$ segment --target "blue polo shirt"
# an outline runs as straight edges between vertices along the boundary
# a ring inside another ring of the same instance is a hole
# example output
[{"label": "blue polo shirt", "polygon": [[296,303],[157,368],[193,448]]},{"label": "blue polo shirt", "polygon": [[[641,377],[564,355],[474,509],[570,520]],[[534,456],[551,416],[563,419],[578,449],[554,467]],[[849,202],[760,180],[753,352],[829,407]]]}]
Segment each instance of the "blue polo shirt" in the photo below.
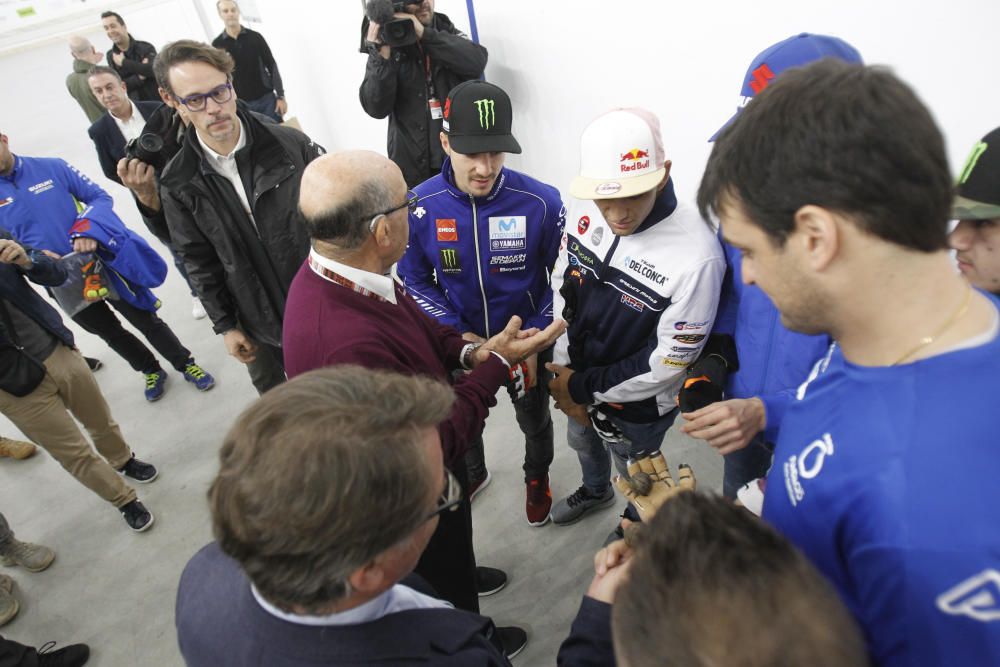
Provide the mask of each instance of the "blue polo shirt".
[{"label": "blue polo shirt", "polygon": [[826,575],[863,628],[875,664],[891,666],[1000,665],[1000,336],[988,343],[895,367],[862,367],[846,362],[835,345],[787,412],[779,437],[765,495],[764,517],[797,546]]}]

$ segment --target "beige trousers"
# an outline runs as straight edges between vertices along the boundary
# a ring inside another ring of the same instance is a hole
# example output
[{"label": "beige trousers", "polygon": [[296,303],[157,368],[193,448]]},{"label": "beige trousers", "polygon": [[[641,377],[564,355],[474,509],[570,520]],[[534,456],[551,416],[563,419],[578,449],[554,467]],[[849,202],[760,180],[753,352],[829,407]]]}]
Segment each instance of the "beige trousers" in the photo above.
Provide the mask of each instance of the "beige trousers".
[{"label": "beige trousers", "polygon": [[[130,459],[131,453],[90,370],[80,353],[60,343],[44,363],[47,373],[40,385],[30,395],[18,398],[0,389],[0,411],[28,437],[43,448],[80,482],[117,508],[136,499],[135,492],[116,471]],[[70,413],[85,426],[100,456],[96,454]]]}]

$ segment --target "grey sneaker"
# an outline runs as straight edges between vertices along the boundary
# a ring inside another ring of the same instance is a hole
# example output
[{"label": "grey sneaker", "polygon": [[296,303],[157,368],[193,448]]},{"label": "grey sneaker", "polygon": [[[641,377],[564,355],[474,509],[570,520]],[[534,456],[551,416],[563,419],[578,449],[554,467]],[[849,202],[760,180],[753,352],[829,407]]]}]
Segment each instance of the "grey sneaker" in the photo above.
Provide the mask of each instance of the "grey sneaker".
[{"label": "grey sneaker", "polygon": [[0,626],[4,625],[14,618],[17,614],[19,609],[19,604],[17,600],[8,589],[0,586]]},{"label": "grey sneaker", "polygon": [[48,547],[20,541],[14,539],[0,554],[3,566],[19,566],[31,572],[39,572],[49,568],[55,557],[54,551]]},{"label": "grey sneaker", "polygon": [[550,515],[553,523],[559,525],[565,525],[573,523],[581,518],[589,511],[603,507],[613,503],[615,496],[613,487],[609,484],[604,493],[600,495],[593,495],[586,486],[582,486],[569,496],[558,501],[552,508]]}]

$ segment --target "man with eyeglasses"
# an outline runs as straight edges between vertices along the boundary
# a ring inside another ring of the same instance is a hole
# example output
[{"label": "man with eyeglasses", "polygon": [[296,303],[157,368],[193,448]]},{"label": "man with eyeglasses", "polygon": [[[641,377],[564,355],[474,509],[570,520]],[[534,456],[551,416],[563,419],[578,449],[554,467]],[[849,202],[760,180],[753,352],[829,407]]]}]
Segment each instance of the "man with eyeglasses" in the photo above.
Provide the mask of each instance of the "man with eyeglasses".
[{"label": "man with eyeglasses", "polygon": [[261,397],[238,418],[222,446],[220,470],[209,491],[215,541],[198,552],[186,566],[179,585],[175,618],[180,649],[188,667],[235,667],[263,661],[271,667],[288,667],[306,664],[343,665],[464,665],[509,666],[498,640],[500,635],[489,618],[457,609],[433,595],[421,577],[411,574],[440,520],[454,514],[462,493],[443,463],[439,427],[454,409],[455,395],[447,385],[429,378],[350,366],[336,366],[301,375]]},{"label": "man with eyeglasses", "polygon": [[167,44],[155,62],[156,76],[176,103],[184,107],[194,132],[187,131],[181,149],[163,170],[160,183],[160,197],[172,243],[182,258],[216,333],[222,335],[228,352],[247,366],[255,388],[261,393],[284,381],[281,330],[287,292],[292,279],[309,251],[308,231],[294,218],[300,179],[306,165],[325,151],[297,129],[263,123],[236,101],[232,84],[233,59],[226,52],[189,39]]},{"label": "man with eyeglasses", "polygon": [[[439,428],[445,463],[466,490],[468,486],[464,457],[471,443],[481,434],[489,409],[496,404],[495,393],[507,382],[510,367],[551,345],[565,327],[560,319],[541,331],[536,328],[519,331],[521,319],[513,316],[503,329],[480,346],[465,341],[458,331],[429,317],[391,276],[392,265],[403,255],[410,237],[407,212],[420,204],[407,190],[400,168],[385,157],[365,150],[326,155],[309,166],[303,178],[299,210],[313,240],[313,249],[290,289],[284,329],[285,362],[290,377],[327,365],[354,364],[429,377],[451,383],[455,369],[471,370],[455,379],[456,406]],[[464,610],[478,611],[476,558],[473,550],[471,514],[468,503],[463,503],[460,511],[442,520],[417,569],[441,596]],[[526,643],[526,634],[518,627],[499,629],[508,655],[514,655]]]},{"label": "man with eyeglasses", "polygon": [[[558,255],[566,214],[557,189],[504,166],[505,154],[522,152],[512,133],[512,103],[507,93],[494,84],[473,80],[456,86],[446,99],[444,125],[440,140],[447,157],[440,174],[417,186],[420,205],[410,216],[410,244],[397,269],[408,291],[427,314],[461,332],[465,339],[478,344],[502,329],[512,315],[518,315],[529,326],[545,327],[553,320],[550,275]],[[552,501],[547,472],[553,459],[553,427],[545,382],[538,382],[537,369],[553,358],[548,350],[515,369],[508,384],[518,425],[525,437],[524,476],[526,491],[525,513],[530,526],[541,526],[548,522]],[[491,480],[485,462],[484,443],[480,437],[469,451],[467,462],[472,497]]]}]

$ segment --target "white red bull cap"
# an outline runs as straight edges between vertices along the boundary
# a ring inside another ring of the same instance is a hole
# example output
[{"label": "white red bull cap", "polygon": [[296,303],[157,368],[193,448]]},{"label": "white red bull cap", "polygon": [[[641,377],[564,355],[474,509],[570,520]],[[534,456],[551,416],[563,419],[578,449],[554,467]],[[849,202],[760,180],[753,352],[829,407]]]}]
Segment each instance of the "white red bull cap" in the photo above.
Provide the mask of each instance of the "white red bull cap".
[{"label": "white red bull cap", "polygon": [[658,186],[664,175],[665,157],[659,121],[653,113],[641,108],[621,108],[607,112],[590,123],[581,135],[581,160],[580,173],[570,184],[570,194],[579,199],[604,199],[628,197],[648,192]]}]

